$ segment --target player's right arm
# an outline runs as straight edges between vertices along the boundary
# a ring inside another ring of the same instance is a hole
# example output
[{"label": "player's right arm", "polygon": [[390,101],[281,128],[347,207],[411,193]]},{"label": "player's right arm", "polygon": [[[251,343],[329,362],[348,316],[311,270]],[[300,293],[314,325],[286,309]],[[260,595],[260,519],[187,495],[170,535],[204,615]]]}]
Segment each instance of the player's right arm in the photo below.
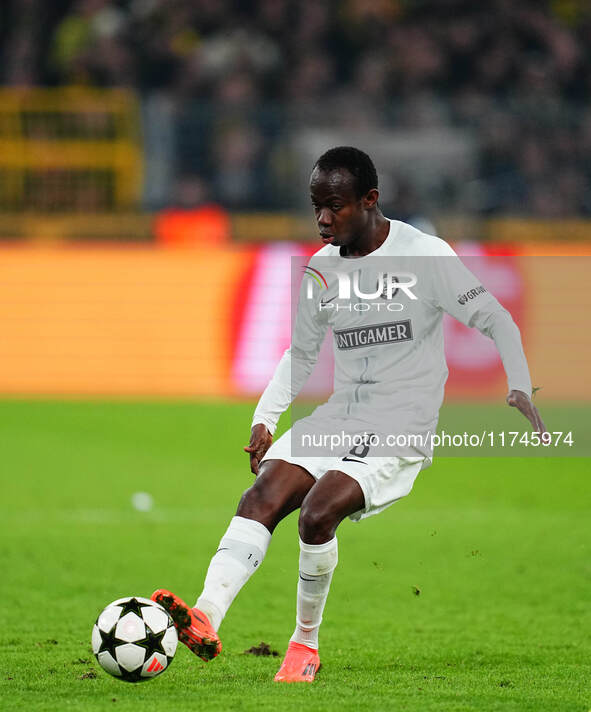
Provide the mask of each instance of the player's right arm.
[{"label": "player's right arm", "polygon": [[309,299],[302,284],[290,349],[286,350],[275,370],[274,375],[262,394],[254,413],[249,445],[243,449],[250,454],[251,471],[258,475],[258,465],[270,446],[280,416],[289,406],[304,385],[315,365],[327,328],[327,322],[318,306],[318,298]]},{"label": "player's right arm", "polygon": [[266,425],[262,423],[258,423],[252,426],[250,440],[248,446],[244,447],[244,451],[250,453],[250,469],[253,474],[258,474],[258,467],[260,462],[272,443],[273,436],[269,431]]}]

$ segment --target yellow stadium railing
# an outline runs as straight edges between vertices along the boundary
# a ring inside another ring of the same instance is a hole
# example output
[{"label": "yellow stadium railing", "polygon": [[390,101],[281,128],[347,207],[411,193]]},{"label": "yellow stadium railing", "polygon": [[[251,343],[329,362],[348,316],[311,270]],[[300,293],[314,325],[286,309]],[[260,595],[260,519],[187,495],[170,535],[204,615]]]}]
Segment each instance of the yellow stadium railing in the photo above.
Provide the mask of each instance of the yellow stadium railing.
[{"label": "yellow stadium railing", "polygon": [[132,93],[124,90],[102,90],[79,88],[41,89],[2,88],[0,92],[0,210],[11,211],[67,212],[125,210],[137,207],[141,198],[142,180],[142,154],[139,109],[137,100]]}]

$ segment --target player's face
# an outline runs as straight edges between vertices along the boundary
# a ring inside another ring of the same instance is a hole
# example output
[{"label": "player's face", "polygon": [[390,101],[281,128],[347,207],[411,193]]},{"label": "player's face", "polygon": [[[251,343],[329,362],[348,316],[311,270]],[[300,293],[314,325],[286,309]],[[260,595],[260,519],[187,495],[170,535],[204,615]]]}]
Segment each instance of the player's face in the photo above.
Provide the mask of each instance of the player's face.
[{"label": "player's face", "polygon": [[[338,247],[349,245],[359,240],[364,235],[369,219],[368,209],[374,206],[377,200],[377,191],[371,191],[366,197],[358,198],[354,190],[355,178],[347,169],[337,169],[327,172],[321,171],[316,168],[312,173],[310,181],[310,189],[311,199],[320,235],[324,244],[331,244]],[[374,192],[376,193],[376,198],[367,198]]]}]

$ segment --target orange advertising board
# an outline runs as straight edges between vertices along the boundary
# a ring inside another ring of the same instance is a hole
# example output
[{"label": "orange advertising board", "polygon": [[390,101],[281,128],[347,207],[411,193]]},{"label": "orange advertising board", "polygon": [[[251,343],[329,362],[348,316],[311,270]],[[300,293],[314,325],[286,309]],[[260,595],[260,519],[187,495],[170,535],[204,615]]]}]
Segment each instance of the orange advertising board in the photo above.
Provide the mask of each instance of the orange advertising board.
[{"label": "orange advertising board", "polygon": [[[172,250],[154,247],[73,247],[49,249],[3,246],[0,250],[0,393],[7,395],[152,396],[188,397],[257,396],[265,386],[290,338],[290,255],[308,255],[313,246],[281,243],[256,247],[209,246],[198,249]],[[511,257],[499,275],[485,252],[480,250],[484,281],[514,316],[520,327],[534,385],[542,387],[544,399],[591,400],[591,382],[586,376],[591,358],[591,333],[588,327],[591,299],[586,280],[588,257]],[[506,391],[505,376],[493,342],[449,319],[446,323],[446,351],[451,374],[446,389],[447,398],[500,399]],[[325,371],[322,378],[312,380],[311,395],[322,395],[331,380]]]},{"label": "orange advertising board", "polygon": [[243,274],[247,271],[252,252],[244,249],[157,250],[153,248],[124,247],[118,248],[71,248],[50,250],[23,248],[1,248],[0,253],[0,393],[119,395],[228,395],[231,391],[228,377],[232,356],[233,303]]}]

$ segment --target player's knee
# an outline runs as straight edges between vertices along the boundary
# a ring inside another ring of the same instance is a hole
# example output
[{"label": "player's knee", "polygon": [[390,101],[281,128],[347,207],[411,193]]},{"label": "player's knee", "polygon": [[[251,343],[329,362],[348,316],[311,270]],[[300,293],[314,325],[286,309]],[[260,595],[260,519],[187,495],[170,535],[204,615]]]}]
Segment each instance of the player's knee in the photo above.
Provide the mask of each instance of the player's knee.
[{"label": "player's knee", "polygon": [[261,522],[271,530],[277,523],[278,507],[277,503],[269,493],[255,481],[253,485],[243,493],[237,511],[237,515],[243,517]]},{"label": "player's knee", "polygon": [[298,525],[300,538],[305,542],[309,544],[320,544],[330,540],[334,537],[336,529],[341,520],[328,509],[320,506],[312,502],[308,503],[304,501],[300,513]]}]

